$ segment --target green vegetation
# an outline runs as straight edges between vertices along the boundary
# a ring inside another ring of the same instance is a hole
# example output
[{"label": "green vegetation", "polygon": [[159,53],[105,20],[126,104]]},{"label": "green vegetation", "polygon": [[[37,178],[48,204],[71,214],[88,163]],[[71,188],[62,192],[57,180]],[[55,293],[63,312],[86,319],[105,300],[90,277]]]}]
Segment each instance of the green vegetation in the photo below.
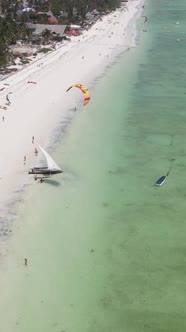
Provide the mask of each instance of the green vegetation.
[{"label": "green vegetation", "polygon": [[[10,58],[8,54],[9,50],[9,45],[15,44],[19,40],[27,39],[27,40],[31,39],[32,34],[26,24],[27,22],[49,24],[48,17],[45,13],[42,15],[36,15],[36,13],[32,11],[28,12],[21,12],[21,2],[18,0],[0,0],[0,68],[4,67]],[[36,11],[46,11],[51,10],[58,20],[59,24],[66,24],[82,22],[87,12],[96,9],[101,13],[107,10],[115,10],[120,4],[121,0],[51,0],[47,1],[37,0],[30,0],[29,5],[31,8],[34,4]],[[45,30],[42,35],[43,42],[47,42],[51,39],[56,40],[61,40],[56,36],[52,38],[50,31]],[[51,49],[43,48],[45,53]],[[66,13],[65,17],[61,17],[61,13]]]},{"label": "green vegetation", "polygon": [[47,52],[52,51],[52,49],[50,48],[42,48],[37,52],[40,53],[49,53]]},{"label": "green vegetation", "polygon": [[68,13],[68,16],[70,20],[74,18],[74,10],[75,8],[77,13],[75,16],[80,16],[84,18],[86,13],[91,10],[96,9],[101,11],[105,11],[106,9],[113,10],[120,6],[121,1],[119,0],[52,0],[50,1],[53,13],[57,16],[60,16],[60,11],[64,10],[63,11]]},{"label": "green vegetation", "polygon": [[1,8],[3,15],[0,16],[0,66],[4,66],[6,63],[9,57],[8,56],[9,45],[15,44],[17,40],[29,37],[30,33],[24,21],[20,21],[17,19],[16,8],[17,8],[16,4],[13,4],[13,1],[7,0],[6,1],[2,0],[1,3]]},{"label": "green vegetation", "polygon": [[52,34],[50,30],[46,29],[42,32],[42,37],[45,42],[48,42],[50,37],[52,36]]},{"label": "green vegetation", "polygon": [[21,62],[24,66],[24,64],[29,64],[30,62],[30,60],[26,59],[22,59]]}]

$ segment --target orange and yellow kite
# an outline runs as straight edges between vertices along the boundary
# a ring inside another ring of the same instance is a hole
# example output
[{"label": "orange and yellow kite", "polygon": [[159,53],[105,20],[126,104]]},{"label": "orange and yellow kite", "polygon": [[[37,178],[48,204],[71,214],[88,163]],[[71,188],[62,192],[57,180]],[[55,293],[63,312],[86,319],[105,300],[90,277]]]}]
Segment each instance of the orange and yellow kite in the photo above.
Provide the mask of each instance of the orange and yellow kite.
[{"label": "orange and yellow kite", "polygon": [[79,88],[82,92],[84,96],[84,105],[88,104],[88,103],[90,100],[90,95],[89,90],[83,85],[79,84],[75,84],[71,86],[65,91],[67,92],[73,87]]}]

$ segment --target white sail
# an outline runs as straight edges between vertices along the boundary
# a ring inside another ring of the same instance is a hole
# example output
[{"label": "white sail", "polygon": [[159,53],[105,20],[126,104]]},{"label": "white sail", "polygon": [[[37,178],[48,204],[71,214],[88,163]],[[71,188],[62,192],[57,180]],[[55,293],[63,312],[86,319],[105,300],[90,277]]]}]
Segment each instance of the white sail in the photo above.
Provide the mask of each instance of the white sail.
[{"label": "white sail", "polygon": [[47,163],[48,169],[52,171],[53,170],[61,170],[61,169],[51,157],[39,144],[38,145],[40,149],[44,155],[47,161]]}]

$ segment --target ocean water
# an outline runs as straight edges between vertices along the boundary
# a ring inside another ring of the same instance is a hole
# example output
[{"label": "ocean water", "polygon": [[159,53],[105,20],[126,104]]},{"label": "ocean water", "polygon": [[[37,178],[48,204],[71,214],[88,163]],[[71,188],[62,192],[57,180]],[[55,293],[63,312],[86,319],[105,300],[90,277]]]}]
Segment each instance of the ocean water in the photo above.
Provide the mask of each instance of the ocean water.
[{"label": "ocean water", "polygon": [[[186,114],[185,110],[186,92],[185,76],[186,72],[186,24],[184,20],[186,5],[182,0],[170,1],[146,1],[145,14],[149,21],[144,25],[142,17],[138,21],[137,47],[118,57],[112,67],[107,70],[102,78],[93,83],[91,91],[92,99],[88,106],[75,113],[73,119],[65,130],[61,128],[61,132],[51,152],[58,164],[63,165],[64,173],[41,184],[34,183],[25,193],[24,200],[17,205],[17,220],[8,253],[1,266],[0,279],[1,301],[0,299],[1,326],[3,332],[41,332],[147,332],[178,332],[184,331],[186,325],[185,242],[186,226],[185,217],[186,129]],[[163,187],[155,187],[154,182],[164,174],[171,170]],[[24,257],[28,258],[28,267],[24,266]]]}]

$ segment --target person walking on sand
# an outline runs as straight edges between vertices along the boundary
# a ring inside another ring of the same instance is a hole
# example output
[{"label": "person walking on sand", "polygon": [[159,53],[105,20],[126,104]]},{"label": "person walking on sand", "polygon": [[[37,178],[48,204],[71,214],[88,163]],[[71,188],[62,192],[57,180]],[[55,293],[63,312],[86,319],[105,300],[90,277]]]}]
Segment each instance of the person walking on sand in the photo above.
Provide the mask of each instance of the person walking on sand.
[{"label": "person walking on sand", "polygon": [[28,265],[28,261],[26,257],[24,260],[24,265],[27,266]]},{"label": "person walking on sand", "polygon": [[38,155],[38,151],[36,147],[35,149],[35,153],[36,157]]},{"label": "person walking on sand", "polygon": [[32,144],[34,144],[34,136],[32,136]]}]

